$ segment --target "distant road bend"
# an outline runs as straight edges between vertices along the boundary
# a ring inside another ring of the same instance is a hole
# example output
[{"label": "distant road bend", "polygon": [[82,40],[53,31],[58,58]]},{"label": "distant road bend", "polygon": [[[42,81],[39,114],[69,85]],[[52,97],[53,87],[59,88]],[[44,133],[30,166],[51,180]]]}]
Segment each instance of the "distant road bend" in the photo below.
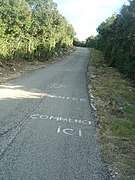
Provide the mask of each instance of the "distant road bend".
[{"label": "distant road bend", "polygon": [[86,48],[77,48],[77,50],[68,56],[63,61],[50,65],[45,68],[30,72],[21,77],[10,81],[4,84],[0,85],[0,180],[79,180],[109,180],[110,178],[100,159],[99,148],[96,139],[96,124],[90,108],[89,103],[85,76],[89,59],[89,50]]}]

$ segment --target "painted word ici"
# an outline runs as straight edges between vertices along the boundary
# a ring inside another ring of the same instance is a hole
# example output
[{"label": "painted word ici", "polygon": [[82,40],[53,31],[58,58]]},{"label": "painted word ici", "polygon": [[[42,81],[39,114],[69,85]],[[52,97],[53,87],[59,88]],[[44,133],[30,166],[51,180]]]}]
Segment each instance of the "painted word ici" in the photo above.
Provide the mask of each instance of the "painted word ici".
[{"label": "painted word ici", "polygon": [[87,125],[91,125],[92,124],[91,121],[87,120],[76,119],[68,118],[58,117],[50,116],[43,114],[45,115],[36,114],[34,114],[30,116],[30,118],[35,119],[50,120],[54,120],[58,122],[60,121],[61,122],[76,123]]},{"label": "painted word ici", "polygon": [[57,130],[57,133],[63,132],[65,134],[71,136],[75,134],[75,132],[77,132],[80,138],[82,135],[82,130],[80,129],[76,131],[74,129],[70,128],[68,128],[62,129],[60,125]]}]

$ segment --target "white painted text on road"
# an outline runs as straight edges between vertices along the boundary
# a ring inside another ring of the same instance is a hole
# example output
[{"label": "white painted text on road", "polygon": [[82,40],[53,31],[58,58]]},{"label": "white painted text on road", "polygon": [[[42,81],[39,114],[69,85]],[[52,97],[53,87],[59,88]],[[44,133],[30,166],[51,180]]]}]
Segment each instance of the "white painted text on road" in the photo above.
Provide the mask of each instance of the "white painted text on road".
[{"label": "white painted text on road", "polygon": [[52,116],[51,114],[51,116],[44,114],[34,114],[30,116],[30,118],[35,119],[49,120],[53,120],[58,122],[62,122],[75,123],[87,125],[91,125],[92,124],[90,120],[83,119],[71,118],[66,118],[68,117],[64,118],[66,117]]},{"label": "white painted text on road", "polygon": [[82,136],[82,130],[81,129],[77,130],[70,128],[66,128],[62,129],[60,125],[57,130],[57,133],[61,133],[61,132],[65,134],[70,136],[77,135],[80,137]]}]

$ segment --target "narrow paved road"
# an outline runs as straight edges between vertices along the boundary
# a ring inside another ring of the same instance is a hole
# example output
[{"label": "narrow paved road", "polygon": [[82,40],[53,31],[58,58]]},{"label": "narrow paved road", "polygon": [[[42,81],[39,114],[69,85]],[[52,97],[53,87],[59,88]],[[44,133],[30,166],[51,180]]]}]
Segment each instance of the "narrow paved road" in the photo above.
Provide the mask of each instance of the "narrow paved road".
[{"label": "narrow paved road", "polygon": [[89,50],[85,48],[78,48],[77,50],[62,61],[54,64],[42,69],[31,72],[21,77],[4,84],[0,86],[0,180],[106,180],[110,179],[106,171],[101,162],[99,155],[99,149],[96,140],[96,124],[90,109],[86,85],[86,81],[85,76],[89,59]]}]

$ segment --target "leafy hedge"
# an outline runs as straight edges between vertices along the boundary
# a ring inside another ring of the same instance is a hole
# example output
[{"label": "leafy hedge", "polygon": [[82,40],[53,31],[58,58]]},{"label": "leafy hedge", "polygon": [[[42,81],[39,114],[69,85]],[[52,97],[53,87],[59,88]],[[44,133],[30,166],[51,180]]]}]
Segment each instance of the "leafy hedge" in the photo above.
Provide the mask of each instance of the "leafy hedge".
[{"label": "leafy hedge", "polygon": [[89,36],[91,37],[87,38],[86,43],[88,47],[93,47],[103,51],[105,55],[105,59],[107,64],[114,67],[118,68],[120,72],[121,72],[126,76],[135,79],[135,0],[131,0],[133,1],[129,1],[129,5],[123,5],[123,6],[119,14],[115,15],[114,15],[110,18],[109,18],[104,22],[97,28],[98,35],[95,37]]}]

